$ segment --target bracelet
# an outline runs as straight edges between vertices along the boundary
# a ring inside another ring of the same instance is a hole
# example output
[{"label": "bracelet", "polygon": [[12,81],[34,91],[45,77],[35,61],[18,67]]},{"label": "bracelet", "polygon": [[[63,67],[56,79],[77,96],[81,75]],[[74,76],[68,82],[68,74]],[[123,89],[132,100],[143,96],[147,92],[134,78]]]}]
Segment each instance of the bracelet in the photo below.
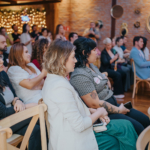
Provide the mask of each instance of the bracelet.
[{"label": "bracelet", "polygon": [[16,101],[20,99],[15,99],[15,101],[13,101],[13,105],[15,105]]}]

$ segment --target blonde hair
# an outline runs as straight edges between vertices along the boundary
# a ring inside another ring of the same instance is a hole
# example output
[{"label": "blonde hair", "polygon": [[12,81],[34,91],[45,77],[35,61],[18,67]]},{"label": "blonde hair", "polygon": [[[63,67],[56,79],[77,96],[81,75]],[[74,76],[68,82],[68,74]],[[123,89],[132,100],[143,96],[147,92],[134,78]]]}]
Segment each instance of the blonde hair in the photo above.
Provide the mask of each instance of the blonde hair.
[{"label": "blonde hair", "polygon": [[61,39],[57,39],[53,41],[48,49],[44,55],[44,59],[43,68],[46,69],[48,73],[53,74],[59,75],[61,76],[65,76],[66,74],[66,68],[65,66],[68,59],[71,53],[75,48],[75,46],[71,43],[68,41],[62,41]]},{"label": "blonde hair", "polygon": [[109,44],[111,43],[111,39],[110,38],[106,38],[103,40],[103,44],[106,44],[104,45]]}]

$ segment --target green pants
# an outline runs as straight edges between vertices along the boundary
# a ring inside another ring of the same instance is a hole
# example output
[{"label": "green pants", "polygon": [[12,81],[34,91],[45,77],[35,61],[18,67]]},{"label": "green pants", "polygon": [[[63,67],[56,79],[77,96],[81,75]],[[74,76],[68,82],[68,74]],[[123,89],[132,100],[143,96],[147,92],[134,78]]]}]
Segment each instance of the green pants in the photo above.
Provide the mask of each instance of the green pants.
[{"label": "green pants", "polygon": [[124,120],[121,119],[117,120],[111,120],[109,124],[107,126],[107,130],[103,132],[97,133],[95,131],[95,136],[98,144],[99,150],[136,150],[136,141],[138,137],[138,136],[132,124],[127,120]]}]

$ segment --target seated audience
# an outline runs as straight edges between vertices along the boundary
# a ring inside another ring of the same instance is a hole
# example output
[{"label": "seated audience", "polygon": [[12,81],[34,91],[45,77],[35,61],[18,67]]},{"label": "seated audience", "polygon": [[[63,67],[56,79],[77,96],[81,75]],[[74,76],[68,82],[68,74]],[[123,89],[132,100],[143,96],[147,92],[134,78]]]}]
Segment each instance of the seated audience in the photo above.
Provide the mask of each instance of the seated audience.
[{"label": "seated audience", "polygon": [[[19,112],[29,108],[38,105],[34,103],[30,104],[24,104],[22,100],[19,98],[17,96],[14,89],[13,88],[7,74],[3,71],[3,60],[1,55],[0,58],[0,120],[4,118]],[[37,124],[36,124],[31,134],[31,136],[29,140],[29,143],[28,150],[41,150],[41,141],[40,130],[40,126]],[[24,136],[28,127],[29,123],[30,123],[31,119],[27,119],[11,127],[12,131],[14,134],[18,134]]]},{"label": "seated audience", "polygon": [[27,47],[22,44],[18,43],[18,44],[13,45],[10,52],[9,57],[8,75],[13,86],[18,96],[22,99],[23,99],[25,104],[32,103],[38,103],[39,100],[42,99],[41,89],[42,89],[44,81],[44,79],[42,79],[46,76],[46,72],[43,68],[42,72],[32,63],[30,63],[31,57],[28,51]]},{"label": "seated audience", "polygon": [[27,48],[30,55],[32,54],[32,47],[33,37],[32,39],[29,33],[30,29],[30,26],[28,24],[24,24],[23,27],[23,32],[20,37],[20,42],[24,44]]},{"label": "seated audience", "polygon": [[51,40],[49,36],[48,37],[48,32],[47,28],[43,28],[42,31],[42,35],[38,37],[40,38],[38,39],[43,39],[43,38],[48,40],[49,44],[51,43]]},{"label": "seated audience", "polygon": [[100,34],[99,30],[96,29],[96,26],[94,22],[90,22],[90,27],[85,29],[85,30],[83,34],[84,37],[91,38],[96,42],[99,40],[100,40],[101,37]]},{"label": "seated audience", "polygon": [[30,35],[32,35],[30,36],[36,40],[34,41],[38,40],[39,36],[39,33],[37,29],[37,25],[33,25],[32,27],[32,31]]},{"label": "seated audience", "polygon": [[134,60],[135,64],[136,72],[136,74],[139,78],[144,79],[150,78],[150,61],[147,61],[144,56],[143,52],[140,50],[142,49],[144,44],[143,39],[143,37],[141,36],[135,36],[133,40],[133,46],[134,46],[131,51],[130,56],[130,58]]},{"label": "seated audience", "polygon": [[9,54],[11,46],[12,44],[13,46],[13,38],[11,34],[7,34],[6,29],[3,27],[1,27],[0,32],[6,39],[7,47],[6,53],[8,53]]},{"label": "seated audience", "polygon": [[46,51],[48,47],[48,40],[46,39],[39,39],[41,40],[37,40],[33,46],[32,56],[31,60],[34,65],[41,71],[42,71],[43,56],[43,55]]},{"label": "seated audience", "polygon": [[73,43],[77,38],[78,40],[78,34],[74,32],[72,32],[70,33],[68,38],[71,43],[73,44]]},{"label": "seated audience", "polygon": [[147,61],[150,60],[149,56],[150,54],[149,49],[145,46],[147,46],[147,38],[143,37],[143,42],[144,44],[142,50],[141,48],[142,52],[143,50],[144,56]]},{"label": "seated audience", "polygon": [[117,37],[115,43],[117,44],[112,48],[115,49],[118,53],[120,58],[123,59],[124,59],[125,55],[121,47],[123,44],[123,39],[121,37]]},{"label": "seated audience", "polygon": [[6,53],[7,45],[5,35],[4,37],[1,33],[0,36],[0,55],[4,55],[3,56],[4,63],[3,64],[5,68],[4,70],[6,71],[8,69],[6,68],[8,65],[8,61],[7,63],[8,59],[8,54]]},{"label": "seated audience", "polygon": [[126,36],[121,36],[121,37],[123,40],[123,45],[121,47],[124,53],[131,53],[129,52],[131,51],[126,48],[127,38]]},{"label": "seated audience", "polygon": [[12,27],[12,28],[14,31],[14,33],[12,33],[13,41],[15,43],[20,43],[20,34],[18,34],[18,26],[16,26],[15,23]]},{"label": "seated audience", "polygon": [[61,39],[65,41],[66,40],[67,40],[64,34],[65,34],[65,32],[62,24],[58,24],[56,28],[56,35],[55,39]]},{"label": "seated audience", "polygon": [[[75,53],[75,48],[72,43],[58,39],[52,42],[48,50],[45,54],[44,61],[44,68],[47,70],[48,74],[43,87],[42,91],[43,99],[45,103],[48,107],[48,120],[50,124],[50,136],[49,149],[58,150],[102,150],[106,149],[115,150],[128,150],[126,149],[135,150],[136,148],[136,143],[137,135],[132,125],[129,121],[125,120],[116,120],[110,121],[107,113],[104,108],[92,109],[88,109],[86,105],[82,101],[75,90],[68,81],[66,77],[69,73],[74,71],[74,67],[76,62]],[[100,132],[93,132],[93,128],[92,124],[100,118],[107,123],[107,130]]]},{"label": "seated audience", "polygon": [[113,88],[114,86],[114,97],[118,98],[122,98],[124,97],[123,92],[124,94],[124,88],[126,75],[124,71],[123,72],[121,68],[118,64],[117,67],[117,71],[114,71],[115,63],[118,59],[119,57],[118,53],[114,50],[112,48],[111,40],[108,38],[106,38],[103,42],[105,45],[105,47],[101,54],[101,64],[100,71],[102,72],[106,72],[108,73],[108,77],[112,78],[114,82]]},{"label": "seated audience", "polygon": [[93,65],[93,64],[96,60],[96,54],[95,50],[96,48],[96,44],[92,39],[82,38],[78,38],[74,43],[75,47],[76,45],[75,55],[77,59],[77,61],[75,69],[71,76],[70,82],[75,89],[79,94],[79,95],[88,107],[96,109],[100,107],[104,107],[107,111],[109,114],[110,119],[122,119],[129,120],[133,125],[138,135],[148,126],[150,125],[150,121],[148,117],[146,115],[139,111],[132,108],[130,110],[125,108],[123,104],[119,105],[114,97],[112,92],[109,87],[110,86],[107,78],[100,72],[99,72],[98,68]]},{"label": "seated audience", "polygon": [[[130,89],[130,85],[134,84],[133,83],[133,74],[131,64],[130,66],[124,58],[124,54],[125,55],[123,52],[123,51],[120,46],[123,45],[123,41],[121,37],[117,37],[119,38],[116,38],[116,46],[113,47],[113,49],[115,49],[119,55],[119,63],[121,63],[121,68],[126,74],[125,82],[124,91],[126,91],[127,93],[128,89]],[[126,56],[125,56],[126,58],[128,57]]]}]

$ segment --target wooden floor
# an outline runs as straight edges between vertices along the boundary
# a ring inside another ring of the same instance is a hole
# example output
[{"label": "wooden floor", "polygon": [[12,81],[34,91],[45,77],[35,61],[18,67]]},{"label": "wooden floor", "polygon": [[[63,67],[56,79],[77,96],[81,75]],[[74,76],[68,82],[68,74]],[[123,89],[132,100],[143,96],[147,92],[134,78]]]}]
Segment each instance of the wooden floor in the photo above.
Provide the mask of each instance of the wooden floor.
[{"label": "wooden floor", "polygon": [[117,101],[120,105],[120,103],[125,103],[129,101],[131,101],[133,106],[133,108],[134,108],[142,112],[147,115],[148,115],[147,111],[150,106],[150,91],[146,91],[142,89],[140,89],[137,95],[136,94],[134,99],[132,99],[132,90],[129,90],[129,91],[125,93],[125,98],[123,99],[117,99]]}]

